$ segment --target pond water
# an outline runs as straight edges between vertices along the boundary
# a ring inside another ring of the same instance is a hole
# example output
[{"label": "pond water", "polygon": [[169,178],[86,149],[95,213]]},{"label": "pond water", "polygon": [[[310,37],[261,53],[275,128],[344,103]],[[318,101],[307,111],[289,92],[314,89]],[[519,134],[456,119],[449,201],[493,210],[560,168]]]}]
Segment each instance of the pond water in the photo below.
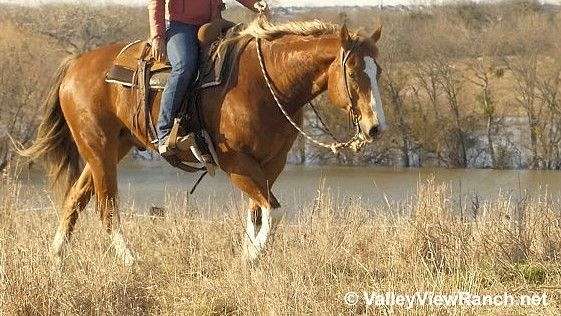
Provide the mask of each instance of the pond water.
[{"label": "pond water", "polygon": [[[525,190],[532,192],[548,190],[555,198],[561,190],[561,172],[553,171],[511,170],[445,169],[433,169],[429,168],[413,169],[378,167],[336,167],[330,166],[306,167],[289,165],[281,175],[274,187],[273,191],[282,205],[292,211],[297,211],[312,203],[319,190],[330,193],[335,203],[342,203],[351,199],[367,207],[381,203],[402,203],[414,196],[418,185],[432,177],[436,183],[446,183],[454,196],[468,199],[476,195],[482,200],[492,199],[500,194],[518,195]],[[224,173],[220,172],[214,177],[207,176],[199,186],[192,197],[187,195],[198,175],[184,173],[160,161],[131,161],[123,162],[120,168],[119,181],[121,207],[132,208],[138,211],[147,210],[152,206],[165,206],[172,202],[176,205],[189,201],[189,205],[196,205],[215,210],[243,201],[243,197],[239,190],[230,184]],[[22,209],[36,210],[50,207],[51,205],[41,172],[34,171],[21,176],[18,181],[21,185],[19,201]]]}]

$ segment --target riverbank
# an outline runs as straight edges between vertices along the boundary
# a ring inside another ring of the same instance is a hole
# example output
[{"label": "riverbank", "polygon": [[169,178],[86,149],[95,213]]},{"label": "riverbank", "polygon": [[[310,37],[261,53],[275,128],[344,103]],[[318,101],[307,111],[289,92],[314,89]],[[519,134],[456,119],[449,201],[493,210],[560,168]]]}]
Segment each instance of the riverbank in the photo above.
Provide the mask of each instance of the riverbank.
[{"label": "riverbank", "polygon": [[[561,191],[561,179],[558,171],[542,170],[500,170],[478,169],[414,168],[403,168],[376,166],[305,166],[288,164],[273,186],[273,192],[282,205],[289,213],[297,215],[305,208],[314,203],[314,198],[318,191],[329,191],[334,197],[333,203],[338,206],[347,203],[349,199],[358,201],[360,207],[368,208],[372,205],[389,203],[393,208],[409,202],[416,192],[419,183],[433,178],[435,184],[447,186],[456,203],[469,204],[474,200],[491,201],[504,194],[517,196],[527,194],[534,196],[539,195],[545,191],[552,193],[554,198],[558,198]],[[145,213],[153,206],[174,209],[174,205],[185,204],[209,210],[220,210],[226,208],[231,201],[244,199],[239,189],[234,187],[223,172],[219,171],[215,177],[206,176],[192,196],[188,194],[199,175],[186,173],[172,167],[167,162],[147,160],[126,159],[119,165],[118,174],[119,198],[121,207],[133,209],[138,213]],[[39,168],[20,170],[17,184],[20,188],[20,205],[13,206],[25,210],[44,210],[52,208],[52,201],[46,197],[44,172]]]},{"label": "riverbank", "polygon": [[[319,189],[312,205],[306,206],[295,220],[283,223],[261,261],[254,267],[241,264],[242,212],[247,206],[245,200],[233,200],[225,209],[215,210],[183,204],[173,205],[177,212],[169,212],[163,217],[138,216],[133,208],[123,209],[124,229],[131,245],[141,259],[129,270],[117,261],[95,213],[91,209],[82,214],[62,274],[52,272],[47,253],[56,222],[54,212],[23,212],[13,206],[20,204],[17,184],[5,177],[0,200],[0,314],[299,314],[306,313],[319,314],[406,313],[406,308],[397,306],[389,307],[368,306],[361,291],[411,294],[420,290],[444,294],[465,291],[480,295],[505,294],[546,296],[546,306],[446,306],[414,306],[412,310],[421,314],[513,314],[554,315],[560,312],[559,291],[561,284],[561,229],[557,201],[544,192],[532,196],[500,196],[491,201],[459,206],[448,188],[431,180],[421,182],[408,202],[396,209],[381,203],[366,208],[352,199],[343,204],[334,203],[335,197],[325,189]],[[359,292],[358,302],[351,306],[344,301],[348,292]]]}]

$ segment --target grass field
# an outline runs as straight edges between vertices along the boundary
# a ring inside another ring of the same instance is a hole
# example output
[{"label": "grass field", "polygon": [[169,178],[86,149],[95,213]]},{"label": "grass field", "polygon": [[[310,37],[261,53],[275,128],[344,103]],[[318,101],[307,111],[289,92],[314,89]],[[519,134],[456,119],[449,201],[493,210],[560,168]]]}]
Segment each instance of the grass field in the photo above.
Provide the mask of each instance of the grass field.
[{"label": "grass field", "polygon": [[[418,193],[401,206],[375,205],[366,210],[355,202],[335,203],[328,189],[320,188],[314,204],[281,225],[272,243],[259,263],[251,266],[240,261],[242,230],[241,210],[246,206],[244,201],[234,201],[225,209],[211,214],[179,205],[162,218],[132,215],[136,210],[123,209],[125,231],[131,245],[141,258],[130,270],[118,262],[93,209],[86,211],[81,217],[62,272],[51,269],[48,250],[56,223],[56,213],[43,211],[26,212],[13,208],[20,204],[17,182],[5,175],[0,188],[0,315],[105,314],[363,314],[478,314],[553,315],[560,313],[561,265],[561,226],[557,202],[545,193],[532,197],[504,197],[482,204],[472,203],[462,208],[447,188],[429,181],[418,185]],[[411,294],[417,291],[431,291],[444,294],[465,291],[482,295],[509,293],[514,296],[525,294],[546,295],[547,306],[439,306],[415,306],[411,309],[399,306],[368,306],[362,291]],[[353,307],[345,303],[345,294],[350,291],[359,293],[358,301]]]}]

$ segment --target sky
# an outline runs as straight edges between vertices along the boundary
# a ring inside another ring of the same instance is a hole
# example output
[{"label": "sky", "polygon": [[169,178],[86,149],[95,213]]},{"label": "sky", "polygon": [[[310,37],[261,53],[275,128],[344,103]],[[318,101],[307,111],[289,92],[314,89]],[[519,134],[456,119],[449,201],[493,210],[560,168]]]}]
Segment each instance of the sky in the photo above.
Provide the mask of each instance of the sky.
[{"label": "sky", "polygon": [[[351,6],[379,5],[380,1],[385,5],[408,4],[431,4],[440,3],[444,0],[268,0],[274,6],[281,6],[285,7],[292,6],[330,6],[334,5]],[[54,2],[71,2],[94,3],[101,4],[108,3],[112,3],[136,5],[145,5],[148,0],[0,0],[0,3],[34,4],[38,4]],[[545,2],[554,3],[561,3],[561,0],[544,0]],[[232,0],[225,0],[226,3],[234,1]],[[478,0],[475,2],[482,1],[490,1],[488,0]]]}]

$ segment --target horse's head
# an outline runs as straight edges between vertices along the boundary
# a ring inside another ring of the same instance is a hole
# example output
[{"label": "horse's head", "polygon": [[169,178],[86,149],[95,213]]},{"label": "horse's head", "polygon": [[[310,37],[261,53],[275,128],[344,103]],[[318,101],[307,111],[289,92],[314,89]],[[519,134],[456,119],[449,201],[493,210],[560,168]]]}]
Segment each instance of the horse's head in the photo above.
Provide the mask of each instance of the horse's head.
[{"label": "horse's head", "polygon": [[328,93],[332,103],[351,112],[363,135],[370,140],[374,138],[387,127],[381,101],[378,80],[381,73],[381,69],[376,60],[378,55],[377,43],[381,35],[381,27],[368,38],[357,37],[349,35],[348,29],[344,26],[340,30],[341,46],[341,53],[330,66],[328,74]]}]

